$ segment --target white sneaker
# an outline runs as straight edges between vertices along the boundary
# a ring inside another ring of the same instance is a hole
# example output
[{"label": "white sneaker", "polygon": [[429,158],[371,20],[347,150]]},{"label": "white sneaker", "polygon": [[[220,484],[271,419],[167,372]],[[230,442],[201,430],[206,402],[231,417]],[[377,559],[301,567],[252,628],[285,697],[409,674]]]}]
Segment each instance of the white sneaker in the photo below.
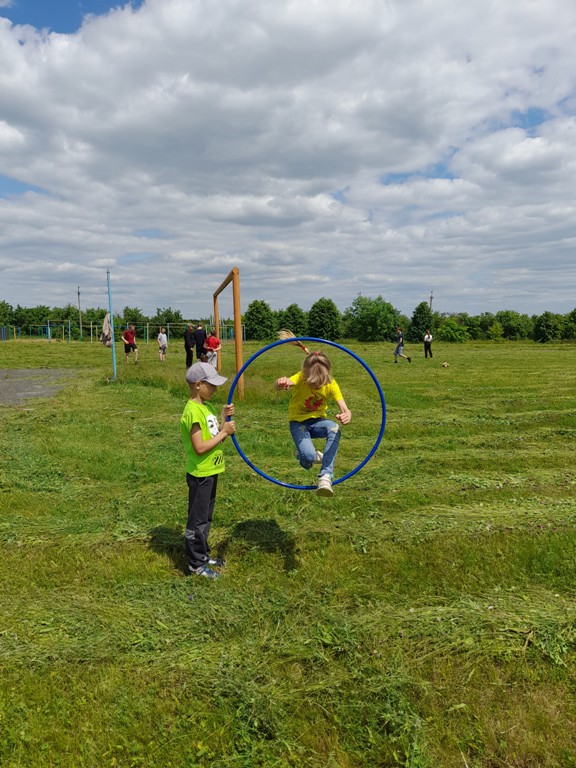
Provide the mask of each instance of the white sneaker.
[{"label": "white sneaker", "polygon": [[326,474],[319,477],[318,481],[317,490],[316,492],[318,496],[327,497],[332,497],[333,495],[332,483],[331,479],[329,475]]}]

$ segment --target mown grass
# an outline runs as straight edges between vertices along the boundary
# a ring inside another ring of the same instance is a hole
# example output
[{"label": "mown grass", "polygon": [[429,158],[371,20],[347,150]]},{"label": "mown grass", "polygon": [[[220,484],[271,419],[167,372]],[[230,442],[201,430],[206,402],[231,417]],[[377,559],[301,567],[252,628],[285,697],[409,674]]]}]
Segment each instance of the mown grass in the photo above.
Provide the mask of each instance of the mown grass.
[{"label": "mown grass", "polygon": [[[140,365],[127,367],[119,356],[118,381],[111,383],[110,353],[99,345],[12,341],[0,346],[1,368],[64,367],[77,371],[56,396],[1,408],[0,455],[0,765],[15,766],[312,767],[410,766],[417,767],[576,766],[576,580],[576,471],[574,467],[576,347],[570,345],[500,344],[436,345],[432,362],[415,353],[412,364],[392,364],[391,345],[349,345],[375,370],[386,394],[389,421],[381,448],[362,471],[337,487],[333,501],[274,485],[251,472],[229,444],[212,533],[213,547],[229,561],[224,578],[213,584],[183,576],[182,542],[186,495],[178,423],[186,396],[183,350],[172,347],[165,365],[159,365],[153,345],[142,345]],[[286,396],[272,391],[273,379],[298,369],[301,353],[284,345],[257,359],[247,373],[245,402],[237,402],[238,439],[258,467],[285,481],[306,484],[311,478],[296,466],[286,423]],[[328,350],[354,417],[341,442],[337,473],[349,471],[372,446],[381,422],[375,390],[368,375],[347,354]],[[232,376],[233,352],[225,349],[224,373]]]}]

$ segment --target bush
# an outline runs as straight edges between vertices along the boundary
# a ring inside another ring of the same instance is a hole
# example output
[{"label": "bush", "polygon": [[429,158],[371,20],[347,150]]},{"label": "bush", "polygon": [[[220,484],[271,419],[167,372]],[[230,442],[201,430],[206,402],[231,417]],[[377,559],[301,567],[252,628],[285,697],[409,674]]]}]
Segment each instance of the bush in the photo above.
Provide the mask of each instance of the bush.
[{"label": "bush", "polygon": [[344,321],[347,336],[363,342],[369,342],[391,340],[394,336],[394,332],[399,320],[399,314],[397,310],[380,296],[374,299],[359,295],[345,314]]},{"label": "bush", "polygon": [[408,340],[412,342],[421,342],[427,329],[433,331],[433,317],[432,312],[427,302],[421,302],[415,309],[411,321],[408,336]]},{"label": "bush", "polygon": [[469,335],[466,329],[458,323],[457,319],[451,317],[446,319],[437,331],[437,338],[442,341],[457,343],[462,343],[469,340]]},{"label": "bush", "polygon": [[334,303],[331,299],[321,298],[311,307],[308,318],[308,332],[310,336],[327,339],[333,341],[341,337],[342,331],[342,316]]},{"label": "bush", "polygon": [[543,343],[558,340],[562,338],[563,328],[565,321],[564,316],[545,311],[543,314],[536,318],[534,329],[534,340]]},{"label": "bush", "polygon": [[276,329],[276,325],[273,313],[270,307],[266,302],[259,300],[254,300],[249,305],[243,319],[245,326],[246,340],[255,340],[265,341],[273,339]]},{"label": "bush", "polygon": [[277,313],[277,320],[278,328],[285,328],[291,330],[297,336],[306,336],[308,332],[308,323],[306,314],[298,305],[293,303],[284,310]]}]

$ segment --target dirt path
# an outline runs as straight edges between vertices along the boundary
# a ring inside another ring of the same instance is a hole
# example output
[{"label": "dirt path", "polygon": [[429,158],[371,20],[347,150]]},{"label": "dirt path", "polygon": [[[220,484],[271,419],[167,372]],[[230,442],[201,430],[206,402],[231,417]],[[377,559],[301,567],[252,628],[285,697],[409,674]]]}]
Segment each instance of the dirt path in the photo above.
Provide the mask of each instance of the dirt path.
[{"label": "dirt path", "polygon": [[6,406],[17,405],[30,398],[50,397],[57,392],[75,375],[75,371],[69,369],[47,368],[40,369],[0,369],[0,406]]}]

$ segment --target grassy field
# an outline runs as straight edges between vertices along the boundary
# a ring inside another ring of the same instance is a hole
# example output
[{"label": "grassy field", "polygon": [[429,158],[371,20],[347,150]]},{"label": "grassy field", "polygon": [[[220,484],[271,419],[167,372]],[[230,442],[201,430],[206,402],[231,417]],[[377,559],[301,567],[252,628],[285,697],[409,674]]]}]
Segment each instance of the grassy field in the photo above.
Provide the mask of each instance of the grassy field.
[{"label": "grassy field", "polygon": [[[576,346],[521,343],[435,344],[433,361],[413,348],[413,362],[393,365],[392,345],[350,345],[373,368],[386,394],[387,432],[377,453],[361,472],[336,487],[333,500],[277,486],[253,473],[229,443],[211,537],[213,549],[227,558],[225,576],[216,582],[183,575],[182,536],[186,512],[186,489],[178,424],[187,394],[183,350],[176,343],[161,366],[153,344],[142,345],[138,367],[118,359],[118,380],[111,384],[110,352],[97,344],[22,342],[0,344],[0,368],[69,368],[75,371],[58,394],[0,409],[0,764],[3,768],[57,766],[67,767],[351,768],[389,766],[420,768],[576,767],[576,494],[575,441]],[[257,359],[247,372],[245,400],[237,403],[238,440],[255,465],[284,481],[306,485],[312,478],[297,466],[286,423],[287,395],[272,391],[273,379],[297,371],[302,353],[284,345]],[[328,349],[354,418],[342,439],[337,471],[342,476],[365,456],[378,434],[381,413],[372,380],[348,354]],[[233,350],[225,347],[223,373],[233,375]]]}]

